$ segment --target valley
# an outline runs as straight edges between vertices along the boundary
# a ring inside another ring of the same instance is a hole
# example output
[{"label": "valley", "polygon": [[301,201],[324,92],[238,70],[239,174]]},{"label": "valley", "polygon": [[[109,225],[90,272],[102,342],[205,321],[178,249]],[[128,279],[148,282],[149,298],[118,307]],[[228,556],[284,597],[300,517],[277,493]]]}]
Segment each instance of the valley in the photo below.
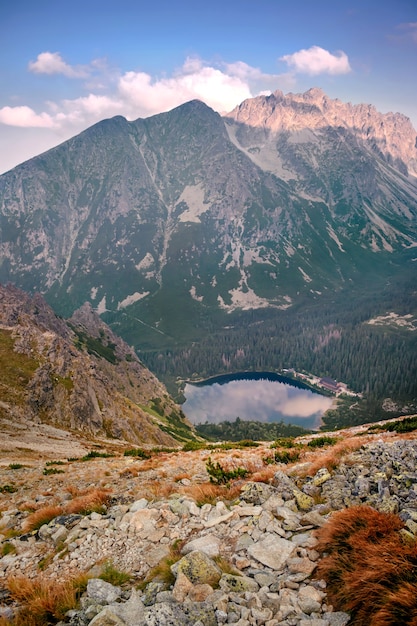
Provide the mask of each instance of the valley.
[{"label": "valley", "polygon": [[[87,302],[116,335],[122,337],[179,402],[183,401],[179,381],[240,371],[282,371],[287,368],[344,381],[352,391],[364,397],[352,408],[342,404],[343,426],[414,412],[417,404],[416,345],[417,291],[415,285],[417,230],[416,131],[402,114],[380,113],[371,105],[354,105],[331,99],[318,88],[299,94],[275,93],[246,100],[222,117],[197,99],[164,113],[130,122],[120,116],[99,122],[79,135],[0,176],[0,282],[10,282],[29,293],[41,292],[57,314],[66,319]],[[328,427],[342,422],[330,418]],[[394,322],[400,319],[411,321],[409,325]]]}]

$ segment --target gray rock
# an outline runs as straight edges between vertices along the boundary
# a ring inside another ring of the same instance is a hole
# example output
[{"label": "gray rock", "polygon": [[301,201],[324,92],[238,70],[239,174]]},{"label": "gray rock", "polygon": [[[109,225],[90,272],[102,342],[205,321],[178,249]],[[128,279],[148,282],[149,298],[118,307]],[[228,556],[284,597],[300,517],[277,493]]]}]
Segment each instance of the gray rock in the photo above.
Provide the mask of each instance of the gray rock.
[{"label": "gray rock", "polygon": [[265,539],[254,544],[248,548],[248,553],[260,562],[274,570],[281,570],[285,565],[288,558],[292,555],[295,550],[295,545],[291,542],[275,535],[266,535]]},{"label": "gray rock", "polygon": [[160,603],[146,609],[142,620],[137,622],[135,626],[195,626],[196,622],[200,621],[203,626],[217,626],[214,610],[210,605],[195,603],[186,603],[182,605],[167,603]]},{"label": "gray rock", "polygon": [[259,586],[257,582],[252,578],[245,576],[238,576],[230,574],[223,574],[219,582],[219,586],[223,591],[244,592],[256,592],[259,590]]},{"label": "gray rock", "polygon": [[110,607],[106,606],[101,612],[92,619],[89,626],[126,626],[126,623],[122,620],[114,613]]},{"label": "gray rock", "polygon": [[88,597],[95,601],[97,604],[107,605],[112,603],[119,599],[121,595],[121,588],[113,586],[109,583],[97,578],[93,579],[90,579],[87,584],[87,591]]},{"label": "gray rock", "polygon": [[204,535],[185,544],[182,549],[182,553],[186,555],[187,554],[193,551],[199,551],[204,553],[210,557],[214,557],[219,555],[221,542],[217,536],[210,534]]},{"label": "gray rock", "polygon": [[146,508],[148,504],[148,501],[144,498],[141,499],[136,501],[129,507],[129,512],[133,513]]},{"label": "gray rock", "polygon": [[180,571],[194,584],[208,584],[212,586],[216,585],[220,580],[222,573],[220,569],[204,552],[194,551],[186,555],[176,563],[171,568],[176,577]]}]

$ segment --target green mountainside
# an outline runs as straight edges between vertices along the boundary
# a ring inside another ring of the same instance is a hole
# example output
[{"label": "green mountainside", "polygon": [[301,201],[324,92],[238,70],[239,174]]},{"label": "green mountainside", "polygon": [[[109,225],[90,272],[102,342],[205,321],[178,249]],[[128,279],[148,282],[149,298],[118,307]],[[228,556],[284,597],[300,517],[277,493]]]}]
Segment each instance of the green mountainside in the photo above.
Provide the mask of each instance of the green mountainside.
[{"label": "green mountainside", "polygon": [[329,99],[318,89],[302,94],[271,94],[246,101],[223,118],[201,102],[192,101],[166,113],[130,122],[119,116],[99,123],[67,142],[27,162],[0,177],[0,209],[1,245],[0,282],[10,281],[29,292],[40,291],[58,314],[68,317],[86,301],[114,331],[139,351],[141,358],[174,392],[178,377],[203,376],[242,369],[278,370],[290,367],[336,378],[380,405],[389,396],[403,408],[417,402],[416,331],[417,160],[416,133],[407,118],[399,114],[381,114],[369,105],[354,106]]}]

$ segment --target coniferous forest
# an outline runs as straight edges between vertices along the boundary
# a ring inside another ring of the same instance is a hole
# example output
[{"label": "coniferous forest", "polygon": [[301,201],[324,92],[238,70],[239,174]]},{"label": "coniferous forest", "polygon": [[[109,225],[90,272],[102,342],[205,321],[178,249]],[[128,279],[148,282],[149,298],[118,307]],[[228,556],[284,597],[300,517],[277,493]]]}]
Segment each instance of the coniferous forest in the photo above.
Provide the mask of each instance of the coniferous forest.
[{"label": "coniferous forest", "polygon": [[[164,350],[140,353],[141,357],[154,372],[165,381],[172,393],[178,395],[178,379],[205,378],[222,373],[244,371],[281,371],[291,368],[298,372],[308,372],[320,376],[329,376],[348,385],[351,390],[360,394],[362,398],[341,402],[339,410],[329,412],[325,420],[327,427],[351,425],[390,417],[395,414],[410,413],[417,409],[417,331],[392,324],[370,324],[369,320],[381,314],[381,310],[395,311],[402,316],[417,308],[415,289],[410,285],[397,283],[396,289],[360,298],[342,297],[308,301],[294,309],[277,312],[273,310],[253,311],[230,315],[230,325],[222,329],[211,328],[198,342]],[[389,414],[382,407],[387,397],[393,400]]]}]

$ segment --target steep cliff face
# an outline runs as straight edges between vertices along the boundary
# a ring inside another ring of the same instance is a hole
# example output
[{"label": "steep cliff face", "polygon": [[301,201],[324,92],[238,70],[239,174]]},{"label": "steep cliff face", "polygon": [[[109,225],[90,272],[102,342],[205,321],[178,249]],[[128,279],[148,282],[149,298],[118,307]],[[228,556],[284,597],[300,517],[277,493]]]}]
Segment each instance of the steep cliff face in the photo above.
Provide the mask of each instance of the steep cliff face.
[{"label": "steep cliff face", "polygon": [[243,144],[246,130],[246,143],[252,143],[248,138],[254,136],[252,129],[257,129],[259,137],[262,132],[265,139],[283,133],[296,133],[295,138],[303,144],[303,133],[305,143],[310,138],[319,137],[321,132],[332,129],[352,132],[356,138],[364,142],[369,149],[402,172],[417,175],[417,139],[416,132],[408,118],[400,113],[380,114],[373,105],[367,104],[354,105],[329,98],[321,89],[313,88],[303,94],[284,94],[279,90],[268,96],[261,96],[246,100],[224,117],[244,127],[240,130]]},{"label": "steep cliff face", "polygon": [[169,397],[164,386],[141,364],[133,350],[112,333],[88,305],[75,313],[69,325],[56,316],[40,295],[33,298],[12,286],[0,286],[0,357],[2,364],[2,374],[0,388],[0,418],[30,419],[93,436],[105,436],[140,443],[171,445],[178,443],[170,433],[177,434],[179,438],[190,436],[190,430],[178,407]]},{"label": "steep cliff face", "polygon": [[393,281],[397,275],[411,275],[415,268],[413,248],[417,243],[416,133],[404,115],[381,115],[370,105],[351,106],[328,98],[318,89],[299,95],[277,93],[249,100],[223,118],[197,100],[163,114],[129,123],[122,116],[101,122],[71,140],[0,177],[0,279],[28,290],[42,292],[58,313],[68,316],[86,301],[137,347],[153,348],[197,339],[214,324],[227,325],[227,315],[236,311],[271,308],[278,312],[302,301],[353,287],[361,293],[374,278]]}]

